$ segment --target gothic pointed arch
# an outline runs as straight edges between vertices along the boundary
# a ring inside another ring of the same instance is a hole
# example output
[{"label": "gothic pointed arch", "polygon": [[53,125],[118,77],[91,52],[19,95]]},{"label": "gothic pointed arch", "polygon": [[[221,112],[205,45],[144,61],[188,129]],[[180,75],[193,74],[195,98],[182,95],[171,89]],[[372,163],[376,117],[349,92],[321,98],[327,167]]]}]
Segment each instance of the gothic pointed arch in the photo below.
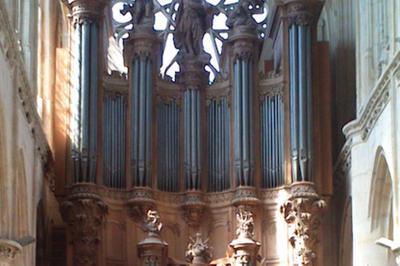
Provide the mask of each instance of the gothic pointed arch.
[{"label": "gothic pointed arch", "polygon": [[[385,155],[384,149],[380,146],[377,150],[375,160],[374,169],[372,173],[371,186],[369,202],[369,216],[371,224],[370,231],[372,238],[377,240],[382,237],[389,239],[393,239],[393,190],[392,177]],[[393,254],[389,250],[385,250],[380,247],[376,246],[376,253],[375,257],[381,261],[387,263],[384,265],[395,265]]]},{"label": "gothic pointed arch", "polygon": [[392,208],[392,179],[386,159],[385,154],[383,148],[379,147],[376,153],[374,168],[371,182],[371,186],[369,204],[369,215],[371,219],[371,231],[379,229],[381,234],[385,234],[389,230],[391,210]]}]

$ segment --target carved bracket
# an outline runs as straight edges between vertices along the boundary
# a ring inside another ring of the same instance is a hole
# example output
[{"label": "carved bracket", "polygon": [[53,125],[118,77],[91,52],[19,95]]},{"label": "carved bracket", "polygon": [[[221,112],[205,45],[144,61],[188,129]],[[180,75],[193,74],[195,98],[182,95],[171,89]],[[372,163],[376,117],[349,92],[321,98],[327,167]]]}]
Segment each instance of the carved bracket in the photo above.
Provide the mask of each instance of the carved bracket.
[{"label": "carved bracket", "polygon": [[203,200],[203,196],[201,192],[195,191],[191,191],[193,192],[187,192],[185,195],[184,202],[182,206],[183,212],[183,217],[187,224],[192,227],[197,227],[199,226],[204,213],[206,204]]},{"label": "carved bracket", "polygon": [[295,250],[299,265],[312,265],[314,259],[316,258],[315,247],[318,241],[318,230],[321,220],[321,211],[325,209],[326,205],[325,201],[316,193],[313,183],[307,182],[300,182],[298,183],[294,183],[291,187],[291,196],[281,207],[281,213],[283,214],[285,221],[290,225],[290,235],[289,242]]},{"label": "carved bracket", "polygon": [[90,195],[88,194],[83,197],[72,195],[67,198],[61,205],[61,211],[64,221],[68,224],[68,228],[70,232],[71,240],[73,245],[74,257],[74,265],[83,265],[87,266],[92,265],[96,265],[97,257],[97,247],[100,240],[100,232],[108,210],[107,205],[96,195]]},{"label": "carved bracket", "polygon": [[154,209],[155,207],[155,202],[153,198],[153,194],[150,188],[146,188],[145,187],[141,188],[136,188],[130,192],[130,198],[127,203],[129,216],[136,222],[142,222],[149,210]]}]

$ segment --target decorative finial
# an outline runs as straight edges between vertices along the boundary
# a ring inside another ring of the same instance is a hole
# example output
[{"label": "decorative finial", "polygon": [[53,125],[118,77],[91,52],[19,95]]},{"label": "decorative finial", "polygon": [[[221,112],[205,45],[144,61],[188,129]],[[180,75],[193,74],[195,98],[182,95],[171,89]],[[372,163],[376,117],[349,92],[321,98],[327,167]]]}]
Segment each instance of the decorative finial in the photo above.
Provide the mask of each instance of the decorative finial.
[{"label": "decorative finial", "polygon": [[245,210],[241,207],[236,215],[238,228],[237,227],[236,234],[238,239],[245,238],[247,238],[252,239],[254,236],[254,225],[253,214],[249,211]]},{"label": "decorative finial", "polygon": [[157,211],[155,210],[148,210],[147,215],[145,219],[145,224],[143,230],[144,231],[149,233],[149,235],[154,234],[154,235],[158,235],[160,232],[162,228],[162,224],[160,221],[160,217]]}]

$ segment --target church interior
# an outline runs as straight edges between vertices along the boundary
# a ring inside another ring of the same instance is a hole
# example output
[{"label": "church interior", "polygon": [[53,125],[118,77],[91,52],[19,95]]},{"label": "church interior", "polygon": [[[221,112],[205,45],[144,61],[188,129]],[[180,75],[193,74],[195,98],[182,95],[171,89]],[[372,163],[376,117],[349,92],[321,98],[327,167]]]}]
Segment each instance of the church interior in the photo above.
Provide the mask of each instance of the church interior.
[{"label": "church interior", "polygon": [[357,266],[400,266],[400,91],[400,13],[400,1],[396,0],[0,0],[0,266]]}]

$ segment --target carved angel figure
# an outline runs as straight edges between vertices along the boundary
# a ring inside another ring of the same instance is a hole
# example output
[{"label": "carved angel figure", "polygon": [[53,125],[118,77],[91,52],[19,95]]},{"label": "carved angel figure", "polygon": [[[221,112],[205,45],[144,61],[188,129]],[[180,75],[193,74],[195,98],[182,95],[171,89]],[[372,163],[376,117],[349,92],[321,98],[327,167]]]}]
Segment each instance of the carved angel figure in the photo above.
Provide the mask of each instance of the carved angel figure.
[{"label": "carved angel figure", "polygon": [[226,22],[226,25],[231,29],[241,26],[241,27],[252,28],[256,28],[257,24],[255,20],[252,15],[251,11],[249,10],[249,6],[251,3],[247,0],[241,0],[243,1],[239,1],[239,3],[235,9],[229,15]]},{"label": "carved angel figure", "polygon": [[174,34],[174,41],[176,48],[187,54],[195,55],[199,55],[203,50],[202,40],[205,33],[212,25],[213,17],[219,13],[218,9],[203,0],[180,0],[176,16],[176,28]]},{"label": "carved angel figure", "polygon": [[124,4],[123,9],[119,12],[123,15],[127,15],[125,14],[130,13],[132,17],[132,22],[134,26],[139,25],[144,25],[153,26],[154,21],[153,10],[153,1],[151,0],[137,0],[132,4]]},{"label": "carved angel figure", "polygon": [[186,259],[188,262],[192,262],[194,257],[201,257],[206,263],[209,262],[212,256],[208,244],[209,238],[204,241],[203,240],[200,233],[197,233],[195,239],[194,239],[190,237],[190,241],[191,241],[188,245],[187,250],[185,254]]},{"label": "carved angel figure", "polygon": [[145,230],[145,231],[153,233],[158,233],[160,232],[162,228],[162,224],[160,221],[160,217],[157,211],[153,210],[149,210],[147,213],[147,215],[144,228]]},{"label": "carved angel figure", "polygon": [[242,209],[236,214],[238,227],[236,233],[239,238],[241,237],[252,238],[254,235],[254,225],[253,214],[249,211],[247,211]]}]

